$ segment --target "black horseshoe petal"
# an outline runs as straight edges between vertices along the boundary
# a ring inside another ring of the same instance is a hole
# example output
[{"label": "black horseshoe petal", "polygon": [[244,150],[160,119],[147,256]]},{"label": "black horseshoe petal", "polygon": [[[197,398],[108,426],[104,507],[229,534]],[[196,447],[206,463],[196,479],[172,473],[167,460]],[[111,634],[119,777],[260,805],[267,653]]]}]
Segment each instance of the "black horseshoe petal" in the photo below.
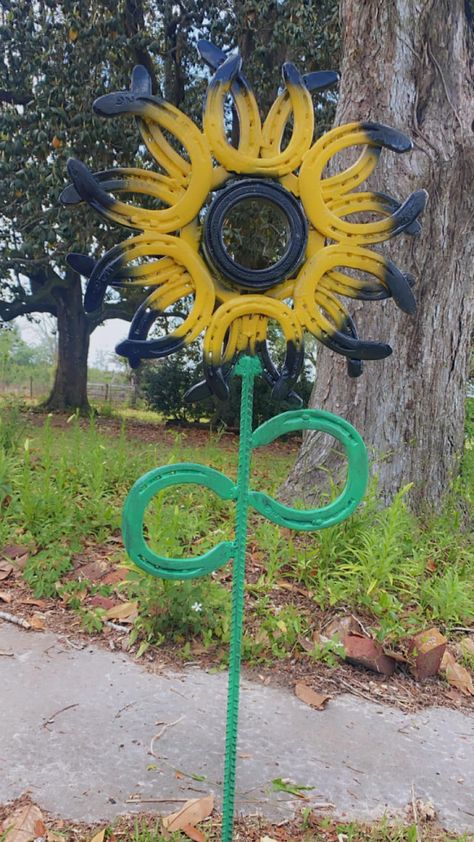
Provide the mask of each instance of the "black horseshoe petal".
[{"label": "black horseshoe petal", "polygon": [[201,58],[207,66],[216,71],[220,65],[224,63],[227,58],[227,54],[221,49],[206,39],[199,39],[197,43],[197,49]]},{"label": "black horseshoe petal", "polygon": [[339,73],[332,71],[317,71],[303,75],[303,80],[306,87],[310,92],[315,91],[321,92],[338,83],[340,79]]},{"label": "black horseshoe petal", "polygon": [[152,96],[152,79],[147,69],[142,65],[136,65],[133,69],[131,79],[131,91],[136,96]]},{"label": "black horseshoe petal", "polygon": [[390,293],[398,307],[404,312],[411,315],[415,313],[416,309],[416,301],[414,296],[408,278],[396,266],[392,261],[387,260],[384,275],[384,280],[390,291]]},{"label": "black horseshoe petal", "polygon": [[130,325],[128,338],[117,345],[115,350],[120,355],[128,358],[132,367],[136,367],[142,359],[152,359],[165,357],[183,348],[186,343],[185,338],[168,335],[152,340],[147,339],[148,333],[157,318],[161,315],[161,311],[150,307],[147,299],[137,309]]},{"label": "black horseshoe petal", "polygon": [[128,339],[124,340],[117,345],[115,349],[117,354],[127,357],[132,367],[137,367],[142,359],[152,359],[165,357],[182,349],[185,345],[185,339],[166,336],[153,340],[140,340]]},{"label": "black horseshoe petal", "polygon": [[205,381],[211,393],[216,396],[219,400],[224,401],[228,399],[230,391],[227,378],[223,366],[213,366],[215,365],[205,363],[204,364]]},{"label": "black horseshoe petal", "polygon": [[[258,355],[262,364],[263,372],[263,376],[265,380],[272,388],[272,398],[273,396],[273,389],[280,379],[280,373],[269,354],[267,342],[264,341],[258,344]],[[296,406],[303,406],[303,399],[293,390],[289,390],[285,400],[290,404]]]},{"label": "black horseshoe petal", "polygon": [[93,271],[96,264],[96,262],[92,257],[78,253],[68,253],[66,257],[67,262],[70,267],[79,274],[87,278],[89,278]]},{"label": "black horseshoe petal", "polygon": [[89,278],[84,297],[84,308],[86,312],[92,312],[97,309],[102,305],[105,295],[108,286],[112,284],[118,271],[122,266],[124,256],[122,247],[118,245],[109,250],[94,266]]},{"label": "black horseshoe petal", "polygon": [[380,123],[370,122],[361,122],[360,126],[371,140],[377,145],[386,148],[398,153],[403,153],[409,151],[413,148],[413,144],[410,138],[405,134],[398,130]]},{"label": "black horseshoe petal", "polygon": [[99,183],[85,164],[78,160],[70,158],[67,163],[67,167],[68,173],[80,197],[89,204],[96,209],[100,209],[109,208],[115,204],[115,199],[109,194],[101,188]]},{"label": "black horseshoe petal", "polygon": [[285,85],[291,84],[297,86],[305,86],[303,78],[301,74],[293,63],[287,62],[283,64],[282,70],[282,74]]},{"label": "black horseshoe petal", "polygon": [[[392,214],[395,212],[401,207],[401,203],[393,197],[388,194],[380,192],[376,192],[375,194]],[[414,236],[418,235],[422,229],[421,223],[417,220],[414,220],[411,224],[404,229],[406,234]]]},{"label": "black horseshoe petal", "polygon": [[391,232],[391,236],[395,236],[410,227],[424,209],[428,198],[428,193],[424,190],[413,192],[400,206],[391,217],[393,226],[393,230]]},{"label": "black horseshoe petal", "polygon": [[[112,191],[122,189],[129,176],[122,168],[108,169],[110,170],[99,171],[91,173],[92,177],[105,188]],[[80,203],[83,199],[74,184],[70,184],[60,193],[60,201],[65,205],[71,205]]]},{"label": "black horseshoe petal", "polygon": [[[347,372],[349,377],[356,378],[362,375],[363,371],[363,360],[348,357],[346,361],[347,365]],[[345,333],[353,338],[353,339],[358,340],[358,335],[356,327],[352,317],[348,315],[343,331]]]},{"label": "black horseshoe petal", "polygon": [[391,346],[387,344],[371,341],[356,339],[336,329],[331,335],[324,333],[318,336],[321,342],[331,350],[343,356],[358,360],[374,360],[383,359],[389,356],[392,352]]},{"label": "black horseshoe petal", "polygon": [[242,65],[242,60],[239,54],[228,57],[228,58],[218,67],[213,78],[211,79],[210,86],[211,87],[232,81],[237,77],[240,72]]}]

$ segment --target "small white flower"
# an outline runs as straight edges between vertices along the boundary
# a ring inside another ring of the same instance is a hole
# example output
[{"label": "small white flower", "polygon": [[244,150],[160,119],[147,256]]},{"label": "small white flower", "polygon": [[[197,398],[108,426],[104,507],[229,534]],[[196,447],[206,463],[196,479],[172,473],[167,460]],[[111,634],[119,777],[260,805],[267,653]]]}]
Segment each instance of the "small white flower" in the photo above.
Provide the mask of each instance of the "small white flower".
[{"label": "small white flower", "polygon": [[196,612],[201,612],[202,610],[202,604],[198,602],[195,602],[191,607],[192,610]]}]

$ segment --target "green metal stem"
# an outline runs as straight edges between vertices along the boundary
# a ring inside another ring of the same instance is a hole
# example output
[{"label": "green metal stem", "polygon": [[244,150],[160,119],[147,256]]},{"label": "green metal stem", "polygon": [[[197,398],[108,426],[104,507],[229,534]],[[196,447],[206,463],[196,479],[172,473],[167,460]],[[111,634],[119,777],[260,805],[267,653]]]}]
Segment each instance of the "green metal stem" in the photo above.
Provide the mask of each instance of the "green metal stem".
[{"label": "green metal stem", "polygon": [[239,459],[238,463],[235,548],[233,564],[232,612],[229,667],[225,764],[224,777],[222,842],[232,842],[234,813],[236,765],[242,640],[244,611],[244,596],[250,467],[252,450],[251,445],[253,409],[254,378],[262,370],[257,359],[249,357],[241,357],[235,370],[242,378],[240,417]]}]

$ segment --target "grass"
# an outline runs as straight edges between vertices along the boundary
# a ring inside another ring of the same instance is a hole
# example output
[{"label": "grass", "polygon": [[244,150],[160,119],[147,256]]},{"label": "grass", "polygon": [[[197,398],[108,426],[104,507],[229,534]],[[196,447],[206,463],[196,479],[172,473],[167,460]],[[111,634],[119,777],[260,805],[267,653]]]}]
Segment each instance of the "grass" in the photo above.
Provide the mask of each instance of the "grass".
[{"label": "grass", "polygon": [[[342,821],[317,814],[308,807],[302,810],[299,816],[290,822],[273,825],[262,819],[254,818],[236,820],[234,831],[234,842],[260,842],[269,838],[273,842],[472,842],[473,837],[467,834],[459,835],[445,831],[435,822],[419,818],[417,823],[403,823],[399,820],[385,818],[371,823]],[[125,817],[117,819],[112,825],[93,828],[62,823],[56,828],[57,822],[46,820],[48,831],[53,830],[55,840],[67,842],[73,838],[78,842],[90,842],[98,833],[107,842],[189,842],[189,836],[180,832],[164,833],[161,828],[161,821],[158,817],[142,816],[138,818]],[[209,819],[199,824],[199,828],[206,842],[221,842],[220,820]],[[8,842],[8,831],[0,837],[0,842]]]},{"label": "grass", "polygon": [[[368,621],[381,640],[395,641],[432,623],[445,630],[474,621],[474,547],[472,534],[465,525],[467,508],[471,507],[474,472],[474,401],[469,401],[471,414],[467,427],[467,446],[462,471],[440,516],[416,519],[407,508],[408,488],[400,491],[389,508],[380,509],[375,482],[357,512],[344,523],[316,533],[290,533],[253,514],[250,518],[249,573],[247,591],[249,629],[243,642],[247,660],[256,661],[287,657],[298,644],[299,637],[312,634],[317,611],[356,611]],[[86,427],[75,417],[58,430],[47,417],[42,427],[31,427],[15,406],[5,405],[0,414],[0,546],[14,542],[32,548],[24,575],[37,596],[54,596],[62,587],[74,591],[74,583],[63,585],[75,556],[87,546],[101,545],[120,528],[122,502],[135,479],[154,466],[186,461],[205,463],[235,478],[238,445],[233,438],[203,433],[197,445],[192,437],[157,426],[152,443],[126,437],[126,419],[116,435],[101,431],[92,417]],[[124,587],[125,598],[139,601],[139,614],[132,636],[141,643],[141,651],[169,640],[182,644],[185,656],[193,639],[210,648],[229,641],[229,602],[228,569],[213,577],[179,583],[156,580],[133,568]],[[233,504],[220,500],[212,492],[188,486],[160,494],[150,506],[145,523],[151,545],[170,556],[199,554],[233,535]],[[273,494],[286,476],[294,456],[282,449],[255,454],[252,472],[254,486]],[[278,599],[292,585],[307,594],[301,605]],[[91,631],[101,628],[102,618],[100,608],[92,615],[82,612]],[[315,649],[314,656],[330,660],[334,653]],[[117,549],[113,560],[125,562],[124,551]]]}]

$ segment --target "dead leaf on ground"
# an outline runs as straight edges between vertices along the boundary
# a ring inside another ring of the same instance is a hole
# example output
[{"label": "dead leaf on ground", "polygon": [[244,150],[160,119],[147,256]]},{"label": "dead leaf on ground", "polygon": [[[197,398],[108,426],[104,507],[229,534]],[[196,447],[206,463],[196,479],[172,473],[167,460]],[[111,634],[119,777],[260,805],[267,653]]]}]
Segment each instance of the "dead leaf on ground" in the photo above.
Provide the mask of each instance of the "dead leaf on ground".
[{"label": "dead leaf on ground", "polygon": [[468,670],[461,665],[457,663],[453,655],[448,651],[446,651],[441,662],[440,671],[445,677],[449,684],[458,689],[465,695],[474,695],[474,686],[471,674]]},{"label": "dead leaf on ground", "polygon": [[265,837],[261,837],[260,842],[276,842],[278,841],[268,836],[263,836]]},{"label": "dead leaf on ground", "polygon": [[4,822],[2,828],[4,832],[8,831],[7,837],[9,842],[33,842],[38,835],[35,829],[41,825],[44,829],[43,815],[40,809],[35,805],[30,803],[14,811]]},{"label": "dead leaf on ground", "polygon": [[470,637],[471,636],[467,636],[458,641],[458,645],[461,652],[463,656],[474,656],[474,638]]},{"label": "dead leaf on ground", "polygon": [[187,836],[194,842],[206,842],[206,838],[204,834],[197,828],[192,825],[188,824],[182,828],[182,832]]},{"label": "dead leaf on ground", "polygon": [[100,830],[91,838],[90,842],[104,842],[104,841],[106,829],[105,827]]},{"label": "dead leaf on ground", "polygon": [[105,618],[112,620],[119,620],[124,623],[133,623],[138,615],[138,607],[137,602],[124,602],[114,606],[106,611]]},{"label": "dead leaf on ground", "polygon": [[38,614],[34,614],[29,620],[30,626],[35,630],[41,630],[41,631],[45,629],[46,623],[45,618]]},{"label": "dead leaf on ground", "polygon": [[33,598],[25,598],[21,600],[21,604],[34,606],[39,608],[44,610],[47,606],[47,602],[44,600]]},{"label": "dead leaf on ground", "polygon": [[4,561],[0,561],[0,581],[4,580],[10,576],[14,569],[13,565],[8,562]]},{"label": "dead leaf on ground", "polygon": [[313,690],[313,689],[302,683],[297,683],[295,687],[295,693],[298,698],[306,704],[317,710],[323,710],[327,702],[330,698],[330,696],[324,694],[320,694]]},{"label": "dead leaf on ground", "polygon": [[43,819],[38,819],[35,821],[34,828],[35,836],[37,837],[41,837],[45,838],[47,833],[47,830],[45,825]]},{"label": "dead leaf on ground", "polygon": [[277,580],[276,584],[280,590],[281,589],[286,590],[293,593],[298,593],[303,596],[307,598],[309,597],[309,592],[305,589],[284,580]]},{"label": "dead leaf on ground", "polygon": [[162,822],[165,830],[172,832],[182,830],[185,826],[190,825],[193,827],[211,815],[214,807],[214,797],[212,794],[200,799],[193,799],[188,801],[177,811],[163,818]]},{"label": "dead leaf on ground", "polygon": [[352,615],[343,615],[337,616],[320,631],[320,640],[324,642],[335,639],[341,642],[346,634],[352,634],[364,636],[362,633],[359,621]]},{"label": "dead leaf on ground", "polygon": [[6,603],[11,603],[12,599],[11,595],[7,592],[4,591],[0,591],[0,601],[2,601]]},{"label": "dead leaf on ground", "polygon": [[6,545],[0,551],[0,557],[12,562],[15,568],[23,570],[30,555],[29,549],[21,545]]}]

